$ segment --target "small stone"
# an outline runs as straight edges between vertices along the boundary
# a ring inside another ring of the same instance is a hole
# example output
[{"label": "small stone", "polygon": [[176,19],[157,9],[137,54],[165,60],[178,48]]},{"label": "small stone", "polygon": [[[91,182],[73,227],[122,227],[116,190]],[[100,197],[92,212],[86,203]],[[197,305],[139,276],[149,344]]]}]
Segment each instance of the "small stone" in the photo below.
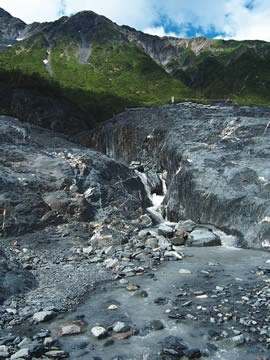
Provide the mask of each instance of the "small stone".
[{"label": "small stone", "polygon": [[129,330],[128,332],[122,333],[118,333],[113,335],[113,339],[119,340],[122,341],[120,340],[125,340],[131,337],[132,335],[132,334]]},{"label": "small stone", "polygon": [[174,259],[178,260],[182,260],[183,259],[182,255],[175,251],[165,251],[164,253],[164,257],[176,258]]},{"label": "small stone", "polygon": [[4,345],[1,345],[0,348],[0,359],[5,359],[9,357],[9,355],[8,346]]},{"label": "small stone", "polygon": [[15,315],[17,312],[17,310],[13,308],[7,308],[6,311],[8,314]]},{"label": "small stone", "polygon": [[28,348],[25,348],[21,349],[15,353],[16,354],[11,355],[10,359],[12,360],[21,359],[29,359],[30,357],[29,350]]},{"label": "small stone", "polygon": [[159,247],[163,250],[167,250],[166,249],[170,250],[172,246],[168,239],[165,239],[167,238],[161,235],[159,235],[158,237],[157,235],[158,243]]},{"label": "small stone", "polygon": [[55,341],[52,337],[45,337],[43,341],[44,346],[48,347],[52,346]]},{"label": "small stone", "polygon": [[133,295],[135,296],[144,298],[148,297],[148,295],[147,291],[143,290],[138,290],[136,291],[135,291]]},{"label": "small stone", "polygon": [[93,336],[100,340],[100,339],[104,339],[104,338],[108,337],[108,333],[106,329],[104,327],[100,326],[96,326],[91,329],[91,334],[92,332]]},{"label": "small stone", "polygon": [[68,353],[64,352],[66,351],[60,350],[51,350],[45,353],[45,354],[48,358],[57,359],[57,360],[59,359],[66,358],[68,357]]},{"label": "small stone", "polygon": [[239,346],[245,343],[245,339],[244,335],[241,334],[233,337],[232,336],[232,340],[235,345],[235,346]]},{"label": "small stone", "polygon": [[139,285],[135,284],[131,284],[127,286],[126,289],[131,292],[133,292],[139,289],[141,287]]},{"label": "small stone", "polygon": [[201,358],[202,355],[200,350],[198,349],[189,349],[184,351],[185,356],[189,359],[197,359]]},{"label": "small stone", "polygon": [[119,322],[114,323],[113,326],[113,331],[117,333],[122,333],[126,332],[130,330],[130,326],[123,322],[117,321]]},{"label": "small stone", "polygon": [[181,246],[185,245],[185,243],[187,239],[188,238],[184,235],[187,233],[179,233],[181,234],[176,233],[171,239],[171,243],[176,246]]},{"label": "small stone", "polygon": [[221,264],[217,262],[208,262],[208,266],[217,267],[215,266],[220,266]]},{"label": "small stone", "polygon": [[108,310],[112,310],[110,311],[114,310],[118,310],[118,306],[114,304],[113,304],[109,306],[108,305]]},{"label": "small stone", "polygon": [[150,248],[154,249],[158,247],[158,242],[157,238],[156,238],[150,237],[152,238],[148,238],[145,242],[145,246]]},{"label": "small stone", "polygon": [[183,268],[179,270],[179,274],[184,275],[191,275],[192,274],[190,270],[186,269],[183,269]]},{"label": "small stone", "polygon": [[45,311],[41,311],[34,314],[33,317],[33,321],[37,323],[42,322],[43,322],[47,321],[51,319],[55,316],[55,312],[54,312],[51,310],[46,311],[45,309]]},{"label": "small stone", "polygon": [[140,216],[140,220],[144,226],[148,227],[152,225],[152,220],[150,216],[146,214]]},{"label": "small stone", "polygon": [[192,301],[190,300],[185,302],[182,304],[182,307],[187,307],[191,305],[192,305]]},{"label": "small stone", "polygon": [[221,292],[224,291],[224,287],[218,286],[216,286],[216,290],[217,292]]},{"label": "small stone", "polygon": [[121,285],[125,285],[129,283],[129,281],[127,279],[123,278],[119,280],[119,282]]},{"label": "small stone", "polygon": [[65,325],[61,327],[61,336],[65,336],[72,335],[80,334],[82,331],[81,327],[77,325],[73,324],[69,324],[71,325]]},{"label": "small stone", "polygon": [[113,268],[117,265],[118,265],[119,262],[118,259],[113,259],[109,258],[109,259],[104,260],[104,265],[105,265],[107,269]]},{"label": "small stone", "polygon": [[164,329],[164,323],[163,325],[162,321],[158,320],[155,320],[151,321],[145,326],[149,329],[156,331]]},{"label": "small stone", "polygon": [[154,299],[154,303],[158,305],[163,305],[167,304],[169,300],[168,299],[168,298],[163,297],[159,297]]},{"label": "small stone", "polygon": [[170,226],[163,224],[161,224],[158,228],[158,232],[159,234],[167,237],[171,237],[173,234],[173,230]]},{"label": "small stone", "polygon": [[88,246],[90,247],[83,248],[83,253],[88,255],[92,253],[93,249],[93,247],[92,246]]},{"label": "small stone", "polygon": [[207,299],[208,297],[208,295],[206,294],[202,294],[204,295],[200,295],[196,296],[196,298],[201,299]]}]

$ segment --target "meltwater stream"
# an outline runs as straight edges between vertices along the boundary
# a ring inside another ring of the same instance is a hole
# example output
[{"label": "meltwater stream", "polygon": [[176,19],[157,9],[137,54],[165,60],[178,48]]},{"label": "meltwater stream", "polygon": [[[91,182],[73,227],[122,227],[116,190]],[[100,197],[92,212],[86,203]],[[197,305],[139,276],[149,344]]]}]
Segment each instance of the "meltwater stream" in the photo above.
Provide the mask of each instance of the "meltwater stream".
[{"label": "meltwater stream", "polygon": [[[62,337],[61,342],[64,349],[70,353],[70,358],[86,360],[93,359],[175,359],[179,357],[161,357],[162,349],[160,342],[170,335],[179,336],[189,348],[199,348],[203,358],[231,360],[243,359],[247,360],[266,359],[270,356],[265,344],[261,342],[257,329],[260,328],[262,333],[269,328],[269,279],[265,273],[257,270],[265,267],[270,254],[266,252],[220,247],[210,248],[184,248],[185,258],[180,262],[173,261],[167,262],[145,275],[128,278],[129,284],[135,284],[147,293],[147,297],[138,296],[138,293],[127,291],[127,285],[118,280],[111,282],[100,284],[88,294],[83,303],[73,312],[66,314],[63,318],[53,322],[50,327],[56,335],[61,324],[82,318],[86,324],[86,333],[76,336]],[[112,337],[102,340],[96,340],[91,333],[91,328],[98,325],[109,328],[117,321],[122,321],[129,325],[133,331],[133,335],[125,340],[117,340]],[[149,330],[148,325],[153,319],[163,322],[164,330]],[[244,339],[243,343],[237,347],[235,338],[243,333]],[[108,310],[109,305],[117,305],[117,310]],[[252,326],[242,325],[246,322],[255,321]],[[254,304],[259,301],[258,309]]]}]

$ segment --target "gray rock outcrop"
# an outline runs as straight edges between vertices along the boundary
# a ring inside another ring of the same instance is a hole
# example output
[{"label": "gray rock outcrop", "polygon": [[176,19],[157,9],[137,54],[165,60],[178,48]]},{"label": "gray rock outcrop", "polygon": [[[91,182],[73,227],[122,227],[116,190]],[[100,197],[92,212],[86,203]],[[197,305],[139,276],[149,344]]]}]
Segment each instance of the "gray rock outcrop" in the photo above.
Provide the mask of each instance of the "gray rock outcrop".
[{"label": "gray rock outcrop", "polygon": [[3,116],[0,119],[0,147],[1,151],[0,178],[1,197],[0,202],[0,220],[2,236],[16,236],[44,228],[49,225],[58,225],[71,221],[88,222],[99,216],[104,216],[115,208],[115,212],[123,213],[127,217],[135,212],[141,212],[142,207],[146,206],[148,202],[143,185],[133,170],[129,169],[122,164],[116,162],[93,150],[82,148],[69,141],[66,137],[28,124],[24,125],[14,118]]},{"label": "gray rock outcrop", "polygon": [[85,143],[98,149],[118,160],[128,163],[138,160],[147,164],[158,172],[167,171],[167,192],[163,203],[169,220],[176,221],[183,219],[191,219],[197,223],[206,223],[213,224],[238,236],[238,246],[261,247],[269,247],[270,231],[270,169],[269,165],[270,109],[261,107],[244,107],[199,105],[190,103],[152,108],[130,109],[100,126],[96,131],[85,138]]}]

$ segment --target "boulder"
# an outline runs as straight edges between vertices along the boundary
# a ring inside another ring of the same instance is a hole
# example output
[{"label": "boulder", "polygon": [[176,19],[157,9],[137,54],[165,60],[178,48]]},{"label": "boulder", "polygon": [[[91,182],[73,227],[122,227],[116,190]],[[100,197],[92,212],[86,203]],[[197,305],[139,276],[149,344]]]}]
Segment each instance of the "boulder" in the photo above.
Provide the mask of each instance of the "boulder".
[{"label": "boulder", "polygon": [[205,228],[195,228],[188,237],[186,244],[188,246],[195,246],[199,247],[206,246],[220,246],[221,244],[221,240],[219,236],[215,234],[211,231]]}]

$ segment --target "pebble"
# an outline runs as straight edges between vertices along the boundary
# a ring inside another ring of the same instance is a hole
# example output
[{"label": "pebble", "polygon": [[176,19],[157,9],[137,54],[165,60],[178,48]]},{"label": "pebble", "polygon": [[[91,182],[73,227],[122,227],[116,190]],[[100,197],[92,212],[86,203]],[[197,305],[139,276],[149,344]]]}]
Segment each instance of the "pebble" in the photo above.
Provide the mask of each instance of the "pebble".
[{"label": "pebble", "polygon": [[129,330],[128,332],[122,333],[117,333],[113,335],[113,339],[120,340],[125,340],[131,337],[132,335],[132,334]]},{"label": "pebble", "polygon": [[59,359],[66,358],[68,357],[68,353],[64,352],[66,351],[60,350],[51,350],[45,353],[45,354],[48,358],[57,359],[57,360]]},{"label": "pebble", "polygon": [[126,332],[130,330],[130,326],[123,322],[119,321],[113,324],[113,331],[117,333],[121,333]]},{"label": "pebble", "polygon": [[33,317],[33,321],[39,323],[39,322],[43,322],[47,321],[51,319],[56,315],[54,311],[50,310],[41,311],[34,314]]},{"label": "pebble", "polygon": [[104,339],[104,338],[108,337],[108,333],[106,329],[104,327],[100,326],[96,326],[91,329],[91,334],[92,332],[93,336],[100,340],[100,339]]},{"label": "pebble", "polygon": [[83,248],[83,253],[88,255],[92,253],[93,249],[93,247],[92,246],[88,246],[90,247]]},{"label": "pebble", "polygon": [[21,359],[28,359],[30,357],[29,354],[29,350],[28,348],[24,348],[22,349],[21,349],[15,353],[16,354],[11,355],[10,359],[12,360]]},{"label": "pebble", "polygon": [[164,253],[164,257],[171,257],[176,259],[177,260],[182,260],[183,258],[183,256],[179,253],[175,251],[165,251]]},{"label": "pebble", "polygon": [[114,259],[110,258],[105,260],[104,261],[104,265],[105,265],[107,269],[114,268],[117,264],[118,266],[119,261],[118,259]]},{"label": "pebble", "polygon": [[232,340],[235,346],[239,346],[245,343],[245,339],[244,335],[241,334],[233,337],[232,336]]},{"label": "pebble", "polygon": [[164,323],[163,325],[162,321],[158,320],[153,320],[151,321],[145,326],[149,329],[156,331],[164,329]]},{"label": "pebble", "polygon": [[112,305],[108,306],[108,310],[117,310],[120,308],[116,305],[114,304],[110,304]]},{"label": "pebble", "polygon": [[190,275],[193,273],[189,270],[187,269],[183,269],[183,268],[179,270],[179,274],[184,275]]},{"label": "pebble", "polygon": [[4,345],[1,345],[0,348],[0,359],[5,359],[9,357],[9,355],[8,346]]},{"label": "pebble", "polygon": [[131,292],[133,292],[139,289],[141,287],[139,285],[135,284],[131,284],[127,286],[126,289]]},{"label": "pebble", "polygon": [[202,294],[204,295],[197,295],[196,298],[201,299],[207,299],[208,297],[208,295],[206,294]]},{"label": "pebble", "polygon": [[61,327],[61,334],[62,336],[73,335],[80,334],[82,331],[81,327],[77,325],[73,324],[69,324],[71,325],[66,325]]}]

